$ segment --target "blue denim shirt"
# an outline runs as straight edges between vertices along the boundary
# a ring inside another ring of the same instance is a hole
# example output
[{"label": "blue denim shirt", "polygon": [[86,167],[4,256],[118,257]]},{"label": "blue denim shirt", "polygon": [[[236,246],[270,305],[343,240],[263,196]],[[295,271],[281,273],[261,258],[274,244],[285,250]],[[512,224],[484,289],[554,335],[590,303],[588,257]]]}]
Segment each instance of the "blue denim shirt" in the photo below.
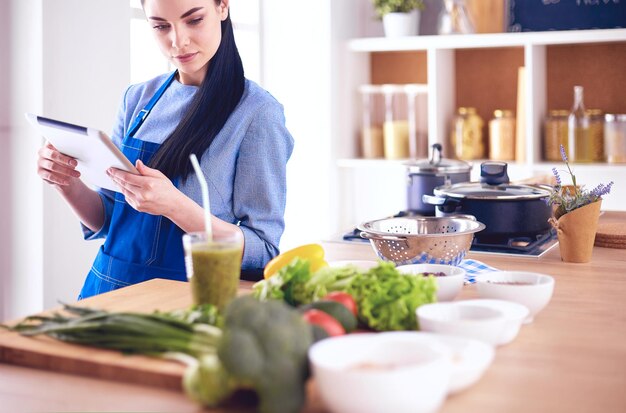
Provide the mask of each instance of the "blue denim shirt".
[{"label": "blue denim shirt", "polygon": [[[239,225],[246,239],[242,265],[244,269],[261,268],[278,253],[279,242],[284,229],[284,214],[286,199],[286,164],[293,150],[293,139],[286,127],[282,105],[254,82],[246,79],[244,93],[238,105],[201,159],[201,166],[208,181],[212,214],[227,222]],[[145,141],[161,143],[169,136],[181,119],[198,88],[194,86],[184,85],[175,80],[165,92],[137,132],[135,137]],[[144,83],[130,86],[125,93],[112,135],[113,142],[119,147],[131,123],[166,78],[166,73]],[[100,189],[99,193],[104,204],[105,220],[103,227],[96,234],[83,226],[85,239],[105,238],[108,232],[114,200],[111,191]],[[197,178],[186,179],[177,185],[181,191],[202,206],[201,190]]]}]

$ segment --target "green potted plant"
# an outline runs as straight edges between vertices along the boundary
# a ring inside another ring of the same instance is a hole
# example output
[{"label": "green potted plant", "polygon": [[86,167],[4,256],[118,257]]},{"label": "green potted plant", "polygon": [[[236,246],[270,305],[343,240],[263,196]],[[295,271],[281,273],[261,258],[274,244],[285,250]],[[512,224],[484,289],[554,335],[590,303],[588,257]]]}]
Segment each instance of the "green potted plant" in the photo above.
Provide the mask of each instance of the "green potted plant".
[{"label": "green potted plant", "polygon": [[553,206],[553,217],[549,220],[552,226],[556,229],[562,260],[568,262],[590,262],[600,213],[602,197],[609,194],[614,183],[611,181],[608,185],[600,184],[592,190],[588,190],[577,184],[576,177],[572,171],[564,148],[561,144],[560,148],[562,158],[567,168],[565,172],[571,176],[572,185],[563,185],[559,172],[555,167],[552,171],[555,177],[556,183],[552,190],[547,203]]},{"label": "green potted plant", "polygon": [[383,21],[384,30],[387,37],[396,37],[417,35],[419,32],[419,23],[420,11],[424,9],[424,0],[372,0],[374,6],[377,14]]}]

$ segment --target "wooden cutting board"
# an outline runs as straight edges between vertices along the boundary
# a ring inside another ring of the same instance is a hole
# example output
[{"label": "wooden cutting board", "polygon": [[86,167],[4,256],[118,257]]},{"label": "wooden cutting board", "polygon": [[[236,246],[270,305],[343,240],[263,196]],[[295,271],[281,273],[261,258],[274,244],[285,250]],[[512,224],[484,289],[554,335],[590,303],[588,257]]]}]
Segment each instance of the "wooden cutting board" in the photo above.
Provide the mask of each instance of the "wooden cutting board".
[{"label": "wooden cutting board", "polygon": [[[4,363],[59,372],[95,377],[109,380],[140,384],[178,390],[182,389],[181,381],[185,366],[176,362],[142,356],[126,355],[112,351],[63,343],[43,336],[33,337],[24,337],[19,334],[0,329],[0,363]],[[168,280],[155,279],[81,301],[77,305],[117,311],[151,312],[158,309],[164,311],[189,307],[191,300],[188,283]]]}]

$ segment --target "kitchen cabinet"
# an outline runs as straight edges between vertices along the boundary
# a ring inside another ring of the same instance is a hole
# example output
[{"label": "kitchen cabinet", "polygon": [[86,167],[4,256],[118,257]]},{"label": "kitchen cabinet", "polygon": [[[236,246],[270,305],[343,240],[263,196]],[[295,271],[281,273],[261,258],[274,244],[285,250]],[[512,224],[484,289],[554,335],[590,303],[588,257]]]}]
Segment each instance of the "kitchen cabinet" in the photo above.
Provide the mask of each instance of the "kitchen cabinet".
[{"label": "kitchen cabinet", "polygon": [[[542,161],[543,123],[549,109],[570,109],[573,101],[573,85],[585,86],[585,104],[587,108],[598,108],[610,113],[626,113],[626,100],[621,92],[626,82],[626,29],[593,30],[406,37],[393,39],[380,37],[351,39],[346,46],[346,68],[354,76],[336,93],[345,95],[339,100],[357,107],[346,109],[345,114],[353,117],[339,138],[345,140],[337,146],[337,165],[344,183],[349,185],[349,191],[341,191],[349,211],[343,211],[344,224],[376,217],[382,213],[392,214],[405,207],[404,170],[401,161],[359,159],[359,101],[355,91],[361,83],[422,83],[427,85],[427,116],[428,144],[442,143],[445,157],[452,157],[449,135],[452,118],[458,106],[474,106],[487,125],[495,109],[512,109],[516,114],[517,99],[518,67],[525,66],[525,119],[521,125],[524,135],[523,147],[524,157],[511,162],[509,166],[511,179],[523,179],[538,175],[550,174],[551,169],[559,164]],[[626,176],[626,164],[574,164],[578,182],[591,187],[601,182],[616,181],[616,190],[604,200],[603,208],[616,210],[625,209],[626,191],[620,191],[620,177]],[[474,160],[474,179],[481,160]],[[357,203],[371,206],[367,211],[357,208]],[[370,173],[372,168],[377,168],[374,181]],[[358,198],[350,200],[347,192]],[[487,140],[486,125],[483,135]],[[423,154],[428,148],[420,148]]]}]

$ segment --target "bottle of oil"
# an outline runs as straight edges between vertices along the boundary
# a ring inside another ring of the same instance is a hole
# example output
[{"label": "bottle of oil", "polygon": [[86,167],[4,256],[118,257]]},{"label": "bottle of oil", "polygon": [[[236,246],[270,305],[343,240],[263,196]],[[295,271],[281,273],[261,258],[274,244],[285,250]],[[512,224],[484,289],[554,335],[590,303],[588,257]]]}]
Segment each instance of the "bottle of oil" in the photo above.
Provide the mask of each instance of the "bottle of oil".
[{"label": "bottle of oil", "polygon": [[583,86],[574,86],[574,104],[568,118],[568,157],[571,162],[593,162],[593,151],[590,133],[590,121],[589,114],[585,111],[583,99]]}]

